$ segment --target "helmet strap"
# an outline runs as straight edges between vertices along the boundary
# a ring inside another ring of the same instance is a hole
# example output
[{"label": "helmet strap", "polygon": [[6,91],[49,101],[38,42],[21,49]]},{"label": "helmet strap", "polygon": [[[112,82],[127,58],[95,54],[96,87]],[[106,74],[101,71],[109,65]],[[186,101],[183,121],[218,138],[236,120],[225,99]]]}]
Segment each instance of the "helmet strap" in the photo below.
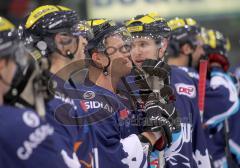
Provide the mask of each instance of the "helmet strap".
[{"label": "helmet strap", "polygon": [[162,58],[159,57],[160,51],[161,48],[162,50],[162,45],[160,45],[157,49],[156,53],[157,59],[157,61],[161,61],[165,59],[164,58],[165,52]]},{"label": "helmet strap", "polygon": [[57,48],[56,49],[57,52],[64,57],[66,57],[70,59],[71,60],[74,58],[76,53],[77,53],[79,45],[79,38],[77,38],[77,46],[74,52],[73,53],[69,50],[66,51],[66,55],[64,54]]},{"label": "helmet strap", "polygon": [[67,54],[66,56],[70,59],[72,60],[74,58],[74,54],[70,52],[70,49],[69,51],[68,49]]},{"label": "helmet strap", "polygon": [[160,60],[159,56],[160,52],[160,48],[161,49],[159,46],[156,52],[157,58],[157,60]]},{"label": "helmet strap", "polygon": [[110,67],[110,62],[111,62],[110,58],[108,54],[106,54],[106,56],[108,60],[108,64],[104,67],[103,68],[103,73],[106,77],[109,73],[108,70],[109,65]]}]

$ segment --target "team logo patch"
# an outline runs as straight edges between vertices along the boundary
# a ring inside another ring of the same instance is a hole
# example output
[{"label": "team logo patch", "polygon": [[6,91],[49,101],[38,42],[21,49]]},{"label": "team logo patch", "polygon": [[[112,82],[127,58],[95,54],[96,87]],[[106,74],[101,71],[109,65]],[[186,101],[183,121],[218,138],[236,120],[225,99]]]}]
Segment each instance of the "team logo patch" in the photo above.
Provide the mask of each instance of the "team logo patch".
[{"label": "team logo patch", "polygon": [[176,90],[179,95],[184,95],[189,97],[192,98],[196,97],[196,89],[194,85],[190,85],[182,83],[177,83],[179,84],[175,84],[175,86]]},{"label": "team logo patch", "polygon": [[84,99],[93,99],[95,97],[95,93],[92,91],[88,91],[83,94]]},{"label": "team logo patch", "polygon": [[23,117],[22,115],[24,123],[28,126],[34,128],[39,126],[40,124],[40,120],[36,113],[30,111],[26,111],[25,113],[24,111]]}]

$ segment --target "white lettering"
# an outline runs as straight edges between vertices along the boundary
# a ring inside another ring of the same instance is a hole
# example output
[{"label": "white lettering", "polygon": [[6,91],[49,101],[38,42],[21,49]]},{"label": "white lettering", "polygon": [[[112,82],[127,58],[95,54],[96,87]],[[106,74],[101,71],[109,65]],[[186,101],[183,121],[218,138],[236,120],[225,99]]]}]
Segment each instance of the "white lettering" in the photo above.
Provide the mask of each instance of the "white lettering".
[{"label": "white lettering", "polygon": [[25,160],[29,159],[34,149],[38,147],[38,145],[42,143],[46,138],[48,136],[53,134],[54,132],[54,128],[48,124],[44,125],[42,125],[42,126],[36,129],[35,130],[35,131],[30,134],[28,140],[26,140],[24,141],[22,146],[17,149],[17,155],[20,159]]},{"label": "white lettering", "polygon": [[82,101],[83,104],[84,102],[84,106],[85,106],[87,110],[92,109],[97,109],[101,108],[105,110],[107,110],[107,111],[112,113],[113,112],[113,108],[108,104],[104,104],[103,102],[93,101]]},{"label": "white lettering", "polygon": [[60,99],[62,102],[67,103],[73,106],[74,110],[77,110],[77,106],[75,105],[74,100],[68,97],[67,97],[63,94],[59,92],[56,92],[54,96],[56,99]]},{"label": "white lettering", "polygon": [[56,22],[50,25],[49,24],[49,29],[50,29],[63,22],[61,21],[63,20],[60,20]]},{"label": "white lettering", "polygon": [[90,103],[92,102],[83,102],[85,105],[86,109],[90,109],[91,108]]},{"label": "white lettering", "polygon": [[196,89],[194,85],[190,85],[182,83],[179,83],[175,84],[175,86],[176,90],[179,95],[183,95],[187,96],[191,98],[195,98],[196,96]]}]

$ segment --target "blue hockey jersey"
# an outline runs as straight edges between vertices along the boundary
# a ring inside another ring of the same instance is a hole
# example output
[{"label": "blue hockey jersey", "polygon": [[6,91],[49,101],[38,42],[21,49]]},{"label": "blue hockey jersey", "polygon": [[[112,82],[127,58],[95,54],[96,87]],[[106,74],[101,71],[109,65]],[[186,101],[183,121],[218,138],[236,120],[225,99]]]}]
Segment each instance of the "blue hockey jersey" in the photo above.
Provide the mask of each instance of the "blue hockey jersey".
[{"label": "blue hockey jersey", "polygon": [[199,111],[198,106],[197,90],[194,82],[188,75],[188,74],[181,69],[175,66],[172,66],[171,74],[170,83],[175,92],[176,99],[175,106],[180,114],[181,122],[181,132],[178,136],[174,141],[170,148],[165,151],[165,154],[167,167],[192,167],[210,167],[210,163],[208,151],[205,140],[204,135],[201,124]]},{"label": "blue hockey jersey", "polygon": [[[225,119],[234,114],[238,111],[239,106],[239,102],[235,87],[232,82],[230,78],[226,73],[224,76],[224,74],[220,68],[215,68],[214,70],[213,68],[211,75],[211,79],[206,81],[205,107],[204,108],[203,121],[204,125],[208,126],[209,127],[215,127],[222,123]],[[180,68],[187,72],[197,85],[198,85],[199,76],[196,70],[192,68],[188,68],[184,67],[185,68]]]},{"label": "blue hockey jersey", "polygon": [[78,89],[74,86],[70,85],[68,81],[65,81],[58,77],[52,74],[48,74],[51,76],[51,80],[55,86],[52,90],[53,97],[46,105],[46,118],[49,123],[53,126],[57,134],[63,139],[64,139],[69,149],[70,150],[76,152],[79,150],[80,146],[88,152],[83,155],[78,157],[83,167],[87,167],[87,166],[91,165],[92,159],[92,148],[91,143],[87,143],[82,141],[82,137],[88,137],[89,129],[88,131],[88,126],[84,124],[84,119],[77,117],[80,116],[84,113],[79,104],[79,100],[83,93],[82,91]]},{"label": "blue hockey jersey", "polygon": [[[227,119],[229,120],[230,136],[229,142],[230,150],[238,159],[239,157],[239,135],[235,120],[239,118],[240,114],[238,114],[239,106],[239,101],[237,97],[237,91],[230,77],[219,68],[213,68],[211,74],[211,79],[207,81],[206,86],[205,105],[203,119],[204,123],[207,127],[205,130],[205,134],[206,136],[208,149],[213,161],[214,166],[218,168],[227,166],[225,147],[226,146],[224,129],[224,120]],[[194,69],[188,68],[183,68],[198,84],[199,77],[197,73]]]},{"label": "blue hockey jersey", "polygon": [[131,113],[126,106],[119,102],[120,97],[113,93],[107,90],[97,86],[87,80],[83,85],[75,85],[75,89],[66,82],[59,80],[65,84],[60,90],[61,96],[56,97],[48,104],[49,108],[52,113],[50,119],[56,119],[55,126],[59,133],[61,135],[67,138],[71,147],[76,151],[82,166],[83,167],[88,167],[90,166],[98,168],[105,167],[103,168],[112,167],[147,167],[146,158],[142,147],[137,135],[131,132],[135,132],[130,125],[129,117],[131,117]]},{"label": "blue hockey jersey", "polygon": [[54,168],[52,167],[61,168],[80,168],[80,164],[77,159],[75,163],[77,166],[73,166],[74,159],[72,158],[73,154],[68,148],[67,143],[55,132],[54,128],[48,123],[40,119],[36,113],[29,109],[21,109],[13,107],[7,106],[0,106],[0,119],[1,117],[0,128],[0,167],[5,168],[30,168],[34,167],[45,168]]},{"label": "blue hockey jersey", "polygon": [[[181,120],[181,125],[182,129],[180,133],[173,134],[173,143],[170,148],[165,150],[166,167],[198,167],[196,166],[210,167],[208,152],[204,138],[203,133],[201,126],[199,112],[197,104],[196,88],[194,83],[191,79],[185,72],[180,69],[176,67],[172,67],[171,78],[171,85],[174,89],[176,94],[176,100],[175,104],[176,108],[180,114]],[[139,102],[139,89],[133,81],[134,75],[130,75],[126,78],[130,89],[124,89],[123,83],[120,86],[122,90],[129,94],[134,92],[136,101]],[[158,153],[157,151],[151,155],[154,160],[154,158],[158,159]],[[151,166],[154,167],[158,162],[153,160]],[[131,88],[131,92],[129,91]]]},{"label": "blue hockey jersey", "polygon": [[227,162],[225,149],[227,141],[229,145],[230,151],[235,157],[236,161],[238,161],[240,156],[240,146],[239,131],[238,127],[236,120],[240,118],[239,109],[239,100],[237,90],[230,76],[219,68],[214,68],[211,72],[211,76],[210,85],[215,88],[221,87],[228,91],[222,92],[222,102],[216,101],[212,102],[215,104],[210,104],[213,106],[212,109],[219,110],[224,110],[223,114],[218,114],[217,117],[212,117],[218,119],[222,118],[228,121],[227,123],[230,131],[228,136],[228,140],[226,140],[224,128],[226,126],[224,122],[215,128],[216,129],[211,128],[207,129],[207,134],[209,150],[213,159],[214,166],[217,168],[228,167],[228,163]]},{"label": "blue hockey jersey", "polygon": [[[84,110],[89,127],[90,136],[86,139],[93,144],[94,167],[103,167],[107,168],[116,167],[139,167],[139,168],[147,166],[146,156],[145,155],[141,143],[136,135],[137,131],[131,126],[131,119],[132,115],[130,110],[119,99],[127,99],[124,97],[120,97],[110,91],[103,88],[95,85],[94,87],[85,87],[86,89],[80,102],[81,108]],[[87,85],[93,85],[90,81],[86,81]],[[79,150],[80,155],[86,151]],[[85,96],[89,94],[93,96]]]}]

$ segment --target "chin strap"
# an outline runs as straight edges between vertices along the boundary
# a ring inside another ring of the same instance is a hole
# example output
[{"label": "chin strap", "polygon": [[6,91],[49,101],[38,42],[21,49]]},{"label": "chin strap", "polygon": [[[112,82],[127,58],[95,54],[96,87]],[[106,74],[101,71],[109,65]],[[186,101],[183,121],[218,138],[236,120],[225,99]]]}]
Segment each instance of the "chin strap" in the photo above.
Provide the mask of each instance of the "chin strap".
[{"label": "chin strap", "polygon": [[109,73],[108,70],[109,65],[110,67],[110,62],[111,62],[110,58],[107,54],[106,56],[108,60],[108,64],[103,68],[103,73],[106,77]]},{"label": "chin strap", "polygon": [[66,55],[64,55],[57,47],[56,50],[57,52],[64,57],[66,57],[72,60],[75,56],[76,52],[77,53],[79,45],[79,38],[77,38],[77,46],[74,52],[73,53],[69,50],[66,51]]},{"label": "chin strap", "polygon": [[108,64],[102,68],[103,67],[99,67],[97,64],[96,65],[92,59],[90,64],[95,67],[95,68],[100,69],[102,70],[104,75],[106,76],[109,75],[108,68],[110,66],[111,60],[108,54],[104,52],[104,53],[108,60]]}]

